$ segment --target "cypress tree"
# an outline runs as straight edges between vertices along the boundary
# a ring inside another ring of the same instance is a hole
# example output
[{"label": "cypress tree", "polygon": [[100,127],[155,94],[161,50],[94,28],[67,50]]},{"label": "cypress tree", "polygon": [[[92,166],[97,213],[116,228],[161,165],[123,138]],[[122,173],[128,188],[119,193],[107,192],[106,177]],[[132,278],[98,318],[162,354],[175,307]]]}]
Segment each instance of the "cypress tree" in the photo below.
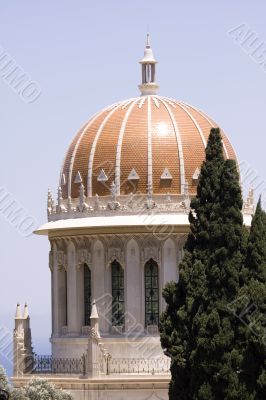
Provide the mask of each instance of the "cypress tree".
[{"label": "cypress tree", "polygon": [[240,336],[242,340],[242,349],[244,357],[242,362],[240,378],[247,388],[249,394],[251,399],[260,400],[265,399],[266,395],[266,214],[261,207],[261,200],[260,198],[252,221],[247,248],[247,254],[244,267],[241,276],[241,282],[242,286],[238,297],[239,301],[235,302],[236,306],[235,311],[236,316],[243,323],[240,327]]},{"label": "cypress tree", "polygon": [[257,205],[255,213],[252,219],[251,227],[247,247],[247,253],[245,263],[245,274],[244,279],[247,281],[253,278],[253,279],[265,284],[266,276],[266,248],[265,244],[266,240],[266,213],[262,209],[261,202],[261,198],[260,198]]},{"label": "cypress tree", "polygon": [[239,290],[239,277],[243,262],[243,256],[245,252],[245,238],[242,213],[242,196],[236,164],[233,160],[226,160],[223,164],[220,180],[219,200],[216,204],[210,221],[208,246],[210,251],[205,271],[206,278],[206,295],[193,321],[192,334],[194,341],[190,359],[191,365],[191,398],[196,400],[224,400],[249,399],[245,385],[240,383],[239,377],[242,358],[242,354],[236,339],[238,327],[241,323],[231,311],[230,305],[237,297]]},{"label": "cypress tree", "polygon": [[191,203],[191,211],[189,215],[190,231],[184,250],[184,258],[180,265],[180,273],[179,282],[169,282],[162,293],[167,305],[166,310],[162,315],[160,327],[161,343],[166,355],[171,356],[171,380],[169,390],[169,400],[177,399],[186,400],[192,399],[191,384],[191,353],[196,339],[193,336],[193,321],[200,307],[206,300],[207,291],[205,270],[212,250],[209,245],[212,221],[219,207],[220,197],[220,184],[224,162],[222,141],[219,129],[211,129],[206,151],[206,159],[202,164],[196,196]]},{"label": "cypress tree", "polygon": [[[242,310],[238,304],[239,295],[245,293],[252,299],[252,304],[260,307],[260,315],[265,315],[266,215],[263,223],[261,218],[254,218],[249,239],[247,254],[246,249],[247,230],[243,227],[242,206],[242,196],[236,164],[233,160],[224,160],[221,137],[218,128],[211,131],[206,151],[206,159],[202,166],[196,198],[191,202],[190,231],[185,247],[184,258],[180,265],[180,279],[178,283],[172,282],[165,286],[163,295],[167,305],[166,310],[162,315],[160,329],[162,346],[166,354],[171,357],[171,380],[169,390],[169,399],[194,400],[262,400],[265,396],[266,375],[265,370],[265,347],[262,350],[262,341],[265,345],[265,317],[257,328],[260,333],[260,342],[257,335],[250,340],[251,330],[247,323],[243,323]],[[260,223],[260,227],[255,228],[255,220]]]}]

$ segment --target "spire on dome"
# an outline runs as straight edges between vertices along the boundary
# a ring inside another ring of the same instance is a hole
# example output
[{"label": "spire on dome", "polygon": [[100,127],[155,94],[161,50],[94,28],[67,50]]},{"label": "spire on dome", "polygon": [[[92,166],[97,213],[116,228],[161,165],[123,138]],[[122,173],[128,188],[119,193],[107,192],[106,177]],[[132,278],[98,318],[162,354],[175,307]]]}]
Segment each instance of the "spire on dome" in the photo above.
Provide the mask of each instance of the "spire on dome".
[{"label": "spire on dome", "polygon": [[47,211],[48,217],[53,213],[54,209],[54,202],[51,190],[49,189],[48,188],[47,204]]},{"label": "spire on dome", "polygon": [[147,33],[146,46],[144,52],[144,57],[138,62],[141,64],[142,70],[142,82],[139,86],[142,95],[152,95],[156,94],[159,87],[156,83],[155,81],[156,71],[156,66],[157,62],[153,54],[150,41],[150,34],[149,32]]},{"label": "spire on dome", "polygon": [[65,206],[63,204],[62,189],[60,185],[58,188],[58,199],[56,209],[58,213],[65,212],[66,210]]}]

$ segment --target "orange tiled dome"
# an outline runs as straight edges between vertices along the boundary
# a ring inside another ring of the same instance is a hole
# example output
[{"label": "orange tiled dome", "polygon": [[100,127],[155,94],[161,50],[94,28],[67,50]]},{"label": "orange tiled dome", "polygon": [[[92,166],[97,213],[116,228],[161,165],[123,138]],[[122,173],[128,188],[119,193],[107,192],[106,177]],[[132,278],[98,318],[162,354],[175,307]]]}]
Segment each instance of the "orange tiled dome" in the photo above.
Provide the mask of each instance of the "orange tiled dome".
[{"label": "orange tiled dome", "polygon": [[[62,194],[64,199],[68,197],[78,198],[81,179],[87,196],[101,196],[110,195],[110,190],[115,187],[116,195],[125,195],[132,192],[160,194],[182,194],[186,185],[188,185],[189,193],[194,194],[196,189],[197,176],[202,162],[205,157],[205,148],[211,128],[218,125],[203,113],[195,108],[182,102],[168,98],[155,95],[147,95],[119,102],[106,108],[93,116],[82,128],[74,138],[66,154],[61,173]],[[236,159],[236,155],[227,137],[222,132],[225,157]]]}]

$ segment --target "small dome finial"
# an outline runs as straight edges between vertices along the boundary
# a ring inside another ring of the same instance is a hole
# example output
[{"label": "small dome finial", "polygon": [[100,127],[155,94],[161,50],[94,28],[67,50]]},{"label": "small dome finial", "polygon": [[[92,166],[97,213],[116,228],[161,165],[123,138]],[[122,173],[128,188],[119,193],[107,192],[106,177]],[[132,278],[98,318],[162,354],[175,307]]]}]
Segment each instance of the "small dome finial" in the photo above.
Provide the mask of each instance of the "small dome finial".
[{"label": "small dome finial", "polygon": [[140,61],[141,66],[142,70],[142,82],[139,86],[142,95],[154,95],[156,94],[159,87],[156,83],[155,79],[156,73],[156,66],[157,62],[153,54],[153,52],[151,48],[150,38],[150,34],[151,33],[147,32],[146,42],[146,46],[144,52],[144,56]]},{"label": "small dome finial", "polygon": [[90,318],[93,319],[97,319],[95,320],[99,319],[99,317],[98,313],[95,299],[94,298],[91,309],[91,313]]},{"label": "small dome finial", "polygon": [[24,310],[23,318],[25,319],[29,318],[29,312],[27,303],[25,303]]},{"label": "small dome finial", "polygon": [[18,301],[16,308],[15,319],[21,319],[21,311],[20,304]]},{"label": "small dome finial", "polygon": [[148,30],[147,35],[146,44],[146,48],[150,48],[151,47],[150,40],[150,34]]}]

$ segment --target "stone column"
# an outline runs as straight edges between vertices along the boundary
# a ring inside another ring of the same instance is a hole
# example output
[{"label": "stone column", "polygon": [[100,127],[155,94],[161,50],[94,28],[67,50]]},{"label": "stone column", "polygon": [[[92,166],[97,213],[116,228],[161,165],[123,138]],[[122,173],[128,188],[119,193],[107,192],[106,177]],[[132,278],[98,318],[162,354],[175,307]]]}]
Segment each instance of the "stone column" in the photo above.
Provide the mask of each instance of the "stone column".
[{"label": "stone column", "polygon": [[77,335],[80,331],[79,321],[78,314],[78,295],[77,290],[78,292],[77,272],[76,259],[75,247],[72,242],[68,244],[67,251],[67,283],[67,318],[68,334],[73,335]]},{"label": "stone column", "polygon": [[[174,242],[171,238],[169,238],[164,242],[162,252],[162,281],[160,287],[160,293],[167,282],[173,281],[177,282],[178,280],[177,254],[177,248]],[[162,298],[162,303],[163,309],[165,306],[165,302]]]},{"label": "stone column", "polygon": [[55,336],[59,336],[61,328],[59,325],[59,287],[58,282],[59,284],[58,274],[57,253],[57,249],[55,244],[54,243],[52,249],[51,258],[52,262],[50,267],[51,269],[52,292],[52,335]]},{"label": "stone column", "polygon": [[79,265],[76,272],[77,274],[77,319],[78,329],[80,330],[81,328],[84,324],[84,265]]},{"label": "stone column", "polygon": [[110,268],[106,271],[105,260],[104,247],[101,241],[97,240],[93,247],[92,268],[92,298],[96,299],[98,310],[100,316],[99,321],[99,328],[101,332],[109,332],[110,326],[109,321],[110,315],[110,311],[112,306],[111,289],[109,286],[109,282]]},{"label": "stone column", "polygon": [[127,243],[126,252],[125,282],[125,297],[126,301],[125,308],[126,315],[125,322],[125,330],[128,332],[140,331],[143,327],[142,320],[142,316],[141,309],[143,306],[141,302],[142,296],[140,283],[142,270],[140,263],[140,252],[138,244],[133,238]]},{"label": "stone column", "polygon": [[65,251],[62,246],[60,250],[56,243],[53,243],[49,261],[51,272],[52,301],[52,337],[57,337],[61,336],[62,332],[62,327],[67,325],[67,289],[66,285],[67,275],[66,268],[67,270],[67,261]]}]

